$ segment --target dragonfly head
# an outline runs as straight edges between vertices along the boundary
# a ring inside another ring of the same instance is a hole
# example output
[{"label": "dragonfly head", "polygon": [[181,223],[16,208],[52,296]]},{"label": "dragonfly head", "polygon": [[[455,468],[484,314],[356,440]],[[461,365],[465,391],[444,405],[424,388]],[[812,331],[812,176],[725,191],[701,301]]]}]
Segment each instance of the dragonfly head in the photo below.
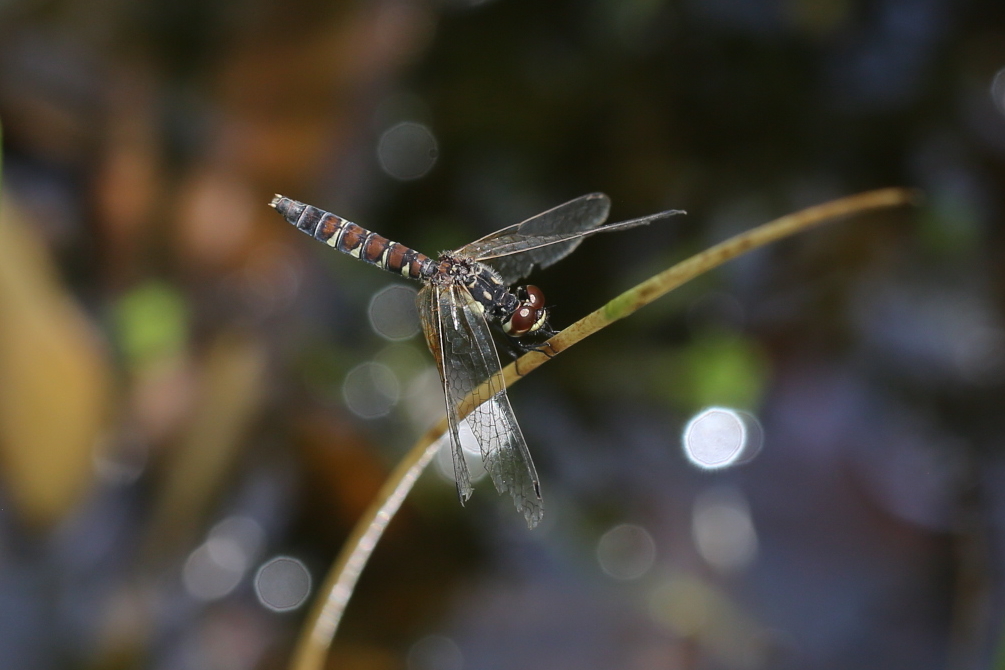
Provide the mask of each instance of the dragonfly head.
[{"label": "dragonfly head", "polygon": [[514,291],[519,303],[516,309],[502,321],[503,331],[509,336],[518,337],[539,331],[544,327],[548,319],[548,309],[545,305],[544,293],[538,287],[531,285],[517,287]]}]

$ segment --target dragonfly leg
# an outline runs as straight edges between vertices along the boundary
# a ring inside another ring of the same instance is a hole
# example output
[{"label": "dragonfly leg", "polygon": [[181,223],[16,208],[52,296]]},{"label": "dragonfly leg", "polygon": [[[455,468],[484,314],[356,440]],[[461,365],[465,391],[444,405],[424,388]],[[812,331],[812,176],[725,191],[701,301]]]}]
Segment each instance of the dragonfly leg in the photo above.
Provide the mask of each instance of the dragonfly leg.
[{"label": "dragonfly leg", "polygon": [[527,353],[535,351],[542,353],[549,358],[553,357],[554,353],[550,353],[545,349],[551,349],[550,345],[547,341],[541,342],[525,342],[519,338],[507,335],[507,339],[510,345],[508,352],[515,359]]},{"label": "dragonfly leg", "polygon": [[558,331],[553,328],[547,322],[541,326],[535,333],[539,333],[547,338],[550,338],[558,334],[561,331]]}]

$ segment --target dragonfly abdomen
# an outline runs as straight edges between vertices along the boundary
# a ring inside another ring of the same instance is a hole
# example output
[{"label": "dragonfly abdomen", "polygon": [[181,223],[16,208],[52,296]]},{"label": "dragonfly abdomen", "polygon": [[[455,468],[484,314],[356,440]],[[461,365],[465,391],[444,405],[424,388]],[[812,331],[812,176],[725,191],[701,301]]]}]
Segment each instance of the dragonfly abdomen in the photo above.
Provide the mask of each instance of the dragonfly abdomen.
[{"label": "dragonfly abdomen", "polygon": [[270,205],[280,212],[288,222],[304,232],[342,252],[393,273],[415,279],[430,276],[436,269],[436,262],[420,252],[393,241],[329,212],[276,194]]}]

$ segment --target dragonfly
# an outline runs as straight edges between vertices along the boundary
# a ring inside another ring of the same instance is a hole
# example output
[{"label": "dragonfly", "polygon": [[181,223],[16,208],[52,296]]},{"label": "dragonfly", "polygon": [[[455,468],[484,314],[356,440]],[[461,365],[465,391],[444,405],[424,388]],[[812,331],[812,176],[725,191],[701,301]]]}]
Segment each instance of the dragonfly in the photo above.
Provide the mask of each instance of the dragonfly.
[{"label": "dragonfly", "polygon": [[391,240],[329,212],[277,194],[270,203],[289,223],[329,246],[379,268],[424,283],[416,298],[424,338],[437,366],[446,402],[446,411],[456,487],[462,504],[470,498],[473,488],[461,444],[459,406],[473,393],[473,409],[464,419],[479,446],[485,469],[499,494],[509,494],[531,529],[539,523],[544,511],[539,478],[525,440],[508,399],[500,359],[489,324],[494,324],[521,349],[538,349],[547,345],[520,339],[556,335],[549,322],[550,307],[545,305],[544,293],[534,285],[513,286],[536,267],[545,268],[570,254],[587,236],[637,227],[684,212],[673,209],[604,226],[612,203],[604,193],[591,193],[577,198],[433,258]]}]

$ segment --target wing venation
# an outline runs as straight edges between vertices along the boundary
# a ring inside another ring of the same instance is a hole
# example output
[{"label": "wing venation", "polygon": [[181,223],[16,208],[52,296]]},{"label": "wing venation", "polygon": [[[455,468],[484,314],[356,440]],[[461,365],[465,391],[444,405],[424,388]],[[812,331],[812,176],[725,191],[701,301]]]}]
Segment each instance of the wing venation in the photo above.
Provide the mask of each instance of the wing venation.
[{"label": "wing venation", "polygon": [[596,193],[586,195],[553,208],[521,223],[505,228],[461,248],[456,253],[490,265],[500,274],[504,282],[511,284],[528,275],[536,267],[547,267],[568,255],[588,236],[596,233],[618,231],[643,225],[683,212],[679,210],[670,210],[630,220],[602,226],[609,212],[610,202],[605,194]]},{"label": "wing venation", "polygon": [[527,446],[508,399],[498,356],[489,327],[476,303],[464,287],[452,285],[443,287],[429,286],[420,293],[420,312],[427,341],[434,353],[445,391],[450,439],[459,494],[463,502],[471,493],[470,481],[460,442],[458,406],[473,392],[475,407],[465,419],[479,446],[486,469],[499,493],[510,493],[518,510],[524,515],[529,527],[537,526],[543,512],[538,477]]}]

